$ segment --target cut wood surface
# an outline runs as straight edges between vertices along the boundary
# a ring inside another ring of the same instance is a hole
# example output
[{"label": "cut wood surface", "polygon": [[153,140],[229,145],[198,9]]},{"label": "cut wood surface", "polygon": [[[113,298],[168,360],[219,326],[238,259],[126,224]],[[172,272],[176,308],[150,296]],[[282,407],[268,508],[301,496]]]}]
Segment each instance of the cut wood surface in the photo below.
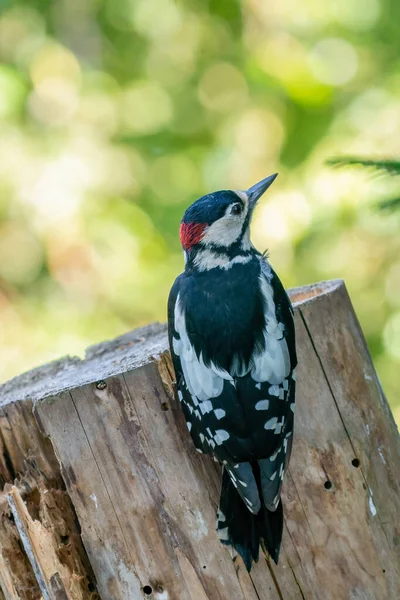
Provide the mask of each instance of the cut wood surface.
[{"label": "cut wood surface", "polygon": [[[312,600],[392,600],[400,598],[400,445],[397,429],[382,391],[343,282],[333,281],[290,291],[294,303],[299,361],[294,444],[289,472],[284,485],[285,528],[279,566],[262,556],[249,575],[239,557],[220,545],[214,528],[220,481],[220,467],[208,457],[196,453],[174,394],[174,375],[167,348],[166,326],[154,324],[88,350],[85,360],[66,358],[19,377],[0,387],[0,472],[5,489],[0,496],[0,586],[6,600],[74,599],[133,600],[147,598],[162,600]],[[46,497],[53,509],[45,510]]]}]

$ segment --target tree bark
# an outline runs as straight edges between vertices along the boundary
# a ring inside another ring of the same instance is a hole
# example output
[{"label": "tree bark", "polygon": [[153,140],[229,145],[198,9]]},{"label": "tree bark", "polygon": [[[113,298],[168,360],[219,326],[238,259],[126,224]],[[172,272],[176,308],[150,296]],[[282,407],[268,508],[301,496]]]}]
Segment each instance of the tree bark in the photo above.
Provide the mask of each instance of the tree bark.
[{"label": "tree bark", "polygon": [[150,598],[161,600],[258,600],[345,599],[386,600],[400,598],[400,493],[398,475],[400,468],[400,446],[398,433],[375,372],[364,339],[343,282],[334,281],[292,290],[299,360],[294,443],[290,467],[284,486],[285,528],[279,567],[263,556],[248,575],[241,559],[219,543],[214,527],[220,481],[220,467],[208,457],[196,453],[174,394],[174,375],[167,348],[166,326],[154,324],[88,350],[85,361],[67,358],[18,377],[0,388],[0,471],[5,488],[0,497],[0,586],[6,600],[75,599],[131,600]]}]

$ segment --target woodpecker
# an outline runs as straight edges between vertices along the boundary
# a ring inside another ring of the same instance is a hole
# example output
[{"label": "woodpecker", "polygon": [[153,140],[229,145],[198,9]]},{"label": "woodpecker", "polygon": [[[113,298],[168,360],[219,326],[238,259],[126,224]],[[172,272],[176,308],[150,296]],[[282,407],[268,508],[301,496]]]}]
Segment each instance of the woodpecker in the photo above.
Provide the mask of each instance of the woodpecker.
[{"label": "woodpecker", "polygon": [[192,438],[198,452],[212,455],[222,466],[222,486],[217,518],[217,532],[222,543],[233,546],[242,557],[248,570],[259,555],[259,544],[263,543],[273,560],[278,562],[283,526],[281,488],[292,448],[295,393],[295,369],[297,364],[292,306],[282,284],[266,257],[253,246],[250,240],[250,224],[257,201],[277,178],[275,173],[245,191],[223,190],[200,197],[185,211],[180,227],[180,238],[184,253],[185,269],[177,278],[171,290],[168,303],[169,344],[176,376],[177,394]]}]

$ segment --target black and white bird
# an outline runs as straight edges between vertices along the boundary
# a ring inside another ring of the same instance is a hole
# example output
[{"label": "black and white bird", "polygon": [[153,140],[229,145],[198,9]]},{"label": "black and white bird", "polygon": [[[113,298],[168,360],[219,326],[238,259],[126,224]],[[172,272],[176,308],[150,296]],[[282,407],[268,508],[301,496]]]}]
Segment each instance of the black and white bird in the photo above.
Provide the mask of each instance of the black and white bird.
[{"label": "black and white bird", "polygon": [[292,306],[282,284],[265,256],[256,250],[250,240],[250,223],[256,203],[277,177],[276,173],[245,191],[223,190],[201,197],[186,210],[180,228],[180,236],[185,258],[185,270],[176,280],[171,290],[168,304],[169,342],[176,375],[177,393],[197,452],[210,454],[223,465],[221,497],[217,517],[217,528],[221,542],[233,546],[241,555],[249,571],[253,560],[258,561],[259,545],[262,540],[271,556],[277,563],[281,544],[283,521],[281,489],[292,446],[295,391],[296,348]]}]

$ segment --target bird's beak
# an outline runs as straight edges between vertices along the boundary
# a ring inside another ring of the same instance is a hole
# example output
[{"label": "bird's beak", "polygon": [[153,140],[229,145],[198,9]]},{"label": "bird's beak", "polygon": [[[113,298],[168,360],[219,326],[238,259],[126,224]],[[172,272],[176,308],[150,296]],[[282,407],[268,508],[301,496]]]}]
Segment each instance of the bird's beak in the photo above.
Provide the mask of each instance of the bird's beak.
[{"label": "bird's beak", "polygon": [[253,210],[256,204],[259,199],[266,191],[271,185],[274,181],[278,175],[278,173],[276,173],[262,180],[248,189],[246,193],[248,197],[249,205],[250,210]]}]

